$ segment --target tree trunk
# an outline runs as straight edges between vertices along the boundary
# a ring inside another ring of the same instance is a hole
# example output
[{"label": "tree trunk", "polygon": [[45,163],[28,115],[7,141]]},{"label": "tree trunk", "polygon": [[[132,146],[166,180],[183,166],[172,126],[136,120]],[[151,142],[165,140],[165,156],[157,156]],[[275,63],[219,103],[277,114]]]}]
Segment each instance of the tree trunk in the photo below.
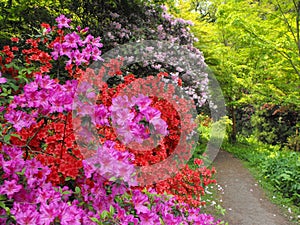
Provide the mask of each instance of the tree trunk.
[{"label": "tree trunk", "polygon": [[236,121],[236,117],[235,108],[236,107],[232,106],[230,108],[230,113],[232,121],[232,130],[230,136],[230,142],[232,143],[236,143],[237,140],[236,135],[237,137]]}]

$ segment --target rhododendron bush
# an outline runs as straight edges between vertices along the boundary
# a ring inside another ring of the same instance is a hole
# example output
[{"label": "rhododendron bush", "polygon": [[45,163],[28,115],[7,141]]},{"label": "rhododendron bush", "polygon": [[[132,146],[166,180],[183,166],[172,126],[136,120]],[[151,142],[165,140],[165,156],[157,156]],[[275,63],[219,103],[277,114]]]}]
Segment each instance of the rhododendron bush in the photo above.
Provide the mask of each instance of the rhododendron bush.
[{"label": "rhododendron bush", "polygon": [[[198,169],[194,170],[185,165],[189,157],[189,150],[195,143],[182,143],[181,139],[187,139],[195,127],[186,121],[192,120],[189,114],[190,101],[172,98],[176,91],[175,84],[179,89],[183,82],[178,78],[174,79],[167,73],[158,73],[143,79],[130,73],[121,72],[122,58],[103,62],[104,66],[96,73],[107,74],[112,78],[117,78],[118,82],[109,83],[100,79],[92,80],[95,70],[88,67],[92,62],[105,60],[101,57],[102,40],[88,33],[88,28],[72,28],[70,19],[62,15],[56,19],[57,26],[52,27],[48,24],[42,24],[40,35],[23,41],[12,37],[13,45],[4,47],[0,55],[1,86],[0,99],[1,108],[0,193],[0,224],[219,224],[212,216],[200,212],[201,196],[205,194],[205,186],[215,182],[212,178],[213,171],[201,166],[202,160],[195,160]],[[167,174],[167,179],[151,182],[156,174],[146,168],[173,157],[176,150],[178,159],[174,160],[178,165],[170,165],[163,173]],[[174,103],[181,101],[181,110],[174,109]],[[157,82],[163,78],[176,83]],[[138,85],[143,85],[143,92]]]}]

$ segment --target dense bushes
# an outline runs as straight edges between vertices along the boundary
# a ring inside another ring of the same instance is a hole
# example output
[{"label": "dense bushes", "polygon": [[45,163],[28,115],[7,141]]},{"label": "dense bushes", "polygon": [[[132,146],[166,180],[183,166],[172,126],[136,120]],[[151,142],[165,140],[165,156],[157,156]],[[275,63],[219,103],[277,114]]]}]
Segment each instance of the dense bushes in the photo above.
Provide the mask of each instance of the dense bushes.
[{"label": "dense bushes", "polygon": [[236,110],[237,130],[239,134],[248,137],[252,135],[258,138],[262,142],[274,145],[278,144],[284,147],[286,146],[292,150],[299,151],[300,145],[299,129],[300,113],[298,108],[292,107],[269,104],[265,104],[261,107],[249,105]]},{"label": "dense bushes", "polygon": [[256,137],[260,140],[266,143],[273,144],[281,144],[282,146],[287,145],[292,149],[296,149],[297,143],[293,143],[293,139],[297,138],[297,124],[300,118],[299,110],[293,107],[286,107],[277,105],[265,104],[260,109],[256,110],[255,114],[252,116],[251,120],[254,130]]},{"label": "dense bushes", "polygon": [[296,206],[300,206],[300,155],[294,152],[274,152],[269,155],[260,165],[262,173],[265,179],[266,179],[280,192],[281,192],[283,196],[288,198],[292,200]]}]

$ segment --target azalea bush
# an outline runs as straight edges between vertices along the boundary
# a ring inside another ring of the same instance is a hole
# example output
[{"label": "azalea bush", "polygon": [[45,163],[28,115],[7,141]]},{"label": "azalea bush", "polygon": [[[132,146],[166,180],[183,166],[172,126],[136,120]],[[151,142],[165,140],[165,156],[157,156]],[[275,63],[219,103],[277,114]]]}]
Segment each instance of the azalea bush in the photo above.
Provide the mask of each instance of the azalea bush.
[{"label": "azalea bush", "polygon": [[[88,67],[93,61],[102,61],[101,54],[102,43],[100,38],[88,34],[88,28],[72,27],[71,20],[62,15],[56,19],[58,25],[52,27],[48,24],[42,24],[40,34],[23,41],[17,38],[12,38],[14,45],[4,47],[0,55],[1,87],[0,99],[1,109],[1,134],[0,205],[1,223],[12,224],[220,224],[212,216],[201,213],[198,206],[202,204],[201,195],[205,195],[205,186],[215,182],[212,178],[213,171],[201,166],[201,160],[194,160],[199,169],[193,170],[183,164],[188,160],[187,156],[188,144],[179,145],[182,158],[177,160],[178,166],[169,166],[168,179],[154,183],[149,182],[153,177],[143,166],[155,164],[171,157],[177,146],[181,135],[186,135],[192,131],[194,127],[188,124],[188,108],[180,109],[187,114],[186,120],[180,118],[169,97],[175,93],[171,85],[162,98],[141,93],[139,88],[135,88],[137,83],[144,82],[144,87],[155,82],[155,77],[172,79],[168,73],[162,73],[142,79],[135,75],[122,72],[120,60],[104,62],[104,68],[97,73],[106,73],[113,77],[117,77],[122,81],[111,85],[100,79],[90,80],[96,71]],[[165,85],[162,81],[156,90],[164,90]],[[144,146],[156,147],[139,151]],[[182,82],[175,80],[179,87]],[[178,167],[183,169],[177,172]],[[124,92],[128,86],[129,90]]]}]

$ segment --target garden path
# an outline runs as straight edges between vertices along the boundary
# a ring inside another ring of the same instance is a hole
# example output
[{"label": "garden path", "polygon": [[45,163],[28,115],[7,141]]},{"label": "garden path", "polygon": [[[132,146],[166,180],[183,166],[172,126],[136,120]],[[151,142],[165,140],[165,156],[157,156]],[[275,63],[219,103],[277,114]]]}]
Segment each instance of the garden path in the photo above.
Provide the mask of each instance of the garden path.
[{"label": "garden path", "polygon": [[229,223],[229,225],[289,225],[291,224],[282,214],[280,209],[269,201],[263,191],[259,186],[257,182],[250,173],[243,165],[241,161],[229,153],[224,151],[220,151],[213,164],[217,171],[216,178],[219,184],[225,191],[221,194],[222,204],[221,202],[222,207],[226,209],[226,215],[221,219]]}]

